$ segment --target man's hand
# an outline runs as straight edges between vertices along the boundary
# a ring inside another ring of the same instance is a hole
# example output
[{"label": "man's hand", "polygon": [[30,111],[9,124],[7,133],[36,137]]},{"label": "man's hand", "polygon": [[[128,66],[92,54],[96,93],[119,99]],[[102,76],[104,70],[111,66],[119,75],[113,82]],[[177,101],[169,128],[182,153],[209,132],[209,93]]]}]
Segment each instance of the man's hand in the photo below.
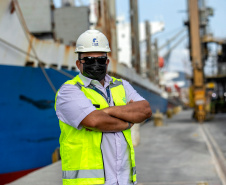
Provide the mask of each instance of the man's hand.
[{"label": "man's hand", "polygon": [[135,102],[131,99],[127,104],[127,105],[132,103]]},{"label": "man's hand", "polygon": [[113,106],[100,110],[107,114],[111,116],[119,119],[124,120],[128,122],[136,123],[140,123],[151,117],[152,113],[149,103],[145,100],[135,102],[132,100],[131,100],[126,104],[128,105],[118,106]]},{"label": "man's hand", "polygon": [[133,127],[134,123],[132,123],[128,122],[129,125],[127,129],[125,130],[131,129]]},{"label": "man's hand", "polygon": [[[130,127],[130,128],[127,129],[131,129],[133,127],[134,123],[132,123],[128,122]],[[127,104],[127,105],[132,103],[135,102],[131,99]]]},{"label": "man's hand", "polygon": [[[109,109],[110,108],[107,108],[100,110],[108,114],[109,115],[110,114]],[[127,103],[127,105],[133,103],[135,101],[131,100]]]}]

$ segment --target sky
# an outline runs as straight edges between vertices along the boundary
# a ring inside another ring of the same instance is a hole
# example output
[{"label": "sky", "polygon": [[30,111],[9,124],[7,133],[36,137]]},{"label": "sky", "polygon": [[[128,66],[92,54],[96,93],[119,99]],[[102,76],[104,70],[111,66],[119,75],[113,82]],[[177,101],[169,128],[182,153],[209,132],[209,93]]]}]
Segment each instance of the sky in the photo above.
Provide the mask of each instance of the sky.
[{"label": "sky", "polygon": [[[153,36],[154,38],[158,38],[159,45],[165,42],[181,29],[184,27],[184,23],[187,19],[187,0],[138,0],[138,14],[140,22],[149,21],[163,21],[165,24],[165,30]],[[226,0],[206,0],[206,5],[214,9],[214,16],[209,18],[209,30],[213,33],[214,37],[221,38],[226,38],[226,25],[224,20],[226,19]],[[189,66],[190,66],[187,47],[188,47],[188,39],[185,39],[171,54],[169,61],[168,68],[170,70],[188,71],[191,70]],[[116,0],[116,11],[118,16],[124,16],[126,21],[130,20],[129,10],[129,6],[130,0]],[[79,5],[81,1],[86,5],[89,5],[89,0],[76,0],[76,4]],[[60,0],[54,0],[56,7],[60,7]]]},{"label": "sky", "polygon": [[[165,30],[163,33],[168,31],[172,31],[178,28],[183,26],[183,22],[188,18],[186,13],[187,9],[187,0],[138,0],[139,21],[143,21],[147,20],[152,21],[165,21]],[[210,18],[210,25],[211,29],[216,37],[226,37],[226,24],[224,24],[224,20],[226,17],[226,0],[206,0],[206,4],[214,9],[214,16]],[[124,15],[129,22],[129,4],[130,0],[116,0],[116,7],[117,15]],[[85,5],[89,5],[89,0],[75,0],[75,3],[79,6],[81,1]],[[61,5],[61,0],[53,0],[57,8]]]},{"label": "sky", "polygon": [[[165,22],[165,31],[170,31],[172,30],[183,26],[183,22],[187,19],[187,0],[138,0],[139,16],[139,21],[143,21],[147,20],[152,21],[159,21],[161,20]],[[226,26],[224,23],[224,21],[226,17],[226,1],[224,0],[206,0],[206,4],[214,9],[214,16],[210,18],[210,26],[215,35],[219,37],[225,37],[226,39]],[[127,17],[129,21],[129,0],[116,0],[117,10],[118,15],[122,15],[122,14],[126,15],[126,19]]]}]

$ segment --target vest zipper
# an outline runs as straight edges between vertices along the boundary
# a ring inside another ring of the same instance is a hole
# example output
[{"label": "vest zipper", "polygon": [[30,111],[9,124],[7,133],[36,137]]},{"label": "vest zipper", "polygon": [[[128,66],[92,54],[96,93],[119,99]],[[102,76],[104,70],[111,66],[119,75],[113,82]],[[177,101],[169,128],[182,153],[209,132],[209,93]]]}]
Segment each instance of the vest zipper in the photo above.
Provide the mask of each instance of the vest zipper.
[{"label": "vest zipper", "polygon": [[102,131],[101,142],[100,147],[102,156],[103,164],[104,176],[105,182],[106,180],[106,176],[105,172],[104,163],[103,153],[101,148],[103,137],[103,133]]}]

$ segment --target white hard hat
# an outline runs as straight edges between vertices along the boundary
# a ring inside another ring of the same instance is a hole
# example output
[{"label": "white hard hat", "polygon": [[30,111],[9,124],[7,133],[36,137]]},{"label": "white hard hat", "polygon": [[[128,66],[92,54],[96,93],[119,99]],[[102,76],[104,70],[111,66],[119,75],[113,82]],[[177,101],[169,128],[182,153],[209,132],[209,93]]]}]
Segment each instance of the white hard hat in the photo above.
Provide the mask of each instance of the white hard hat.
[{"label": "white hard hat", "polygon": [[78,39],[77,38],[75,53],[84,52],[111,52],[109,45],[109,44],[108,40],[104,34],[97,30],[88,30],[86,31],[80,35]]}]

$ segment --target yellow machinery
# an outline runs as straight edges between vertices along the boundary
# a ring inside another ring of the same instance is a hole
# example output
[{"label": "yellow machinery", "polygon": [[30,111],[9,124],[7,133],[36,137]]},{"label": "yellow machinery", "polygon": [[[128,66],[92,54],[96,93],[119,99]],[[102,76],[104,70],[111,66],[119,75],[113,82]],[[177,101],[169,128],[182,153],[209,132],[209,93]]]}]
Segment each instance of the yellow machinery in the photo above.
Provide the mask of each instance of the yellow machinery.
[{"label": "yellow machinery", "polygon": [[188,24],[190,36],[190,53],[193,69],[193,87],[194,107],[194,116],[197,121],[202,122],[205,120],[205,108],[204,110],[205,104],[205,89],[203,75],[204,77],[203,70],[202,53],[201,49],[200,34],[199,11],[198,4],[198,0],[188,0],[189,12],[189,22]]}]

